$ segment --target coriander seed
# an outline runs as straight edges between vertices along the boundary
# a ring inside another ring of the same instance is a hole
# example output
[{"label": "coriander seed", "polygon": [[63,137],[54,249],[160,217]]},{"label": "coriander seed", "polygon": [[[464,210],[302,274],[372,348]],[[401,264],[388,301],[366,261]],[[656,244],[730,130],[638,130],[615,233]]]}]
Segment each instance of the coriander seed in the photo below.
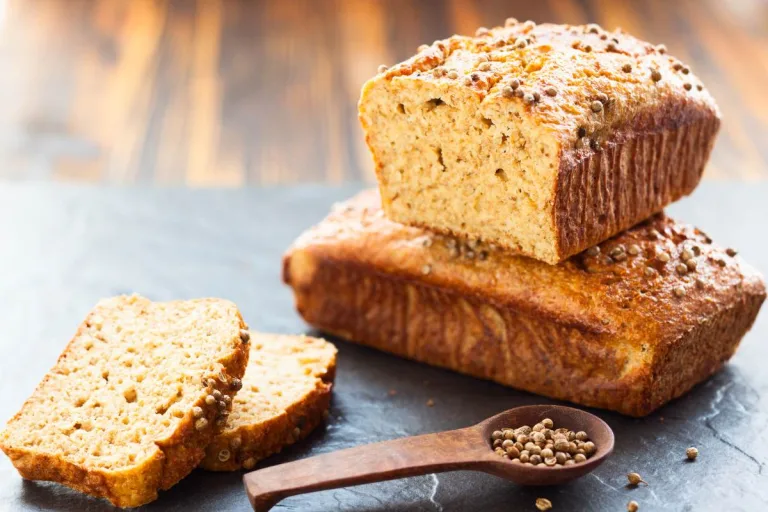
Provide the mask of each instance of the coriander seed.
[{"label": "coriander seed", "polygon": [[535,504],[535,505],[538,510],[543,512],[552,509],[552,504],[550,500],[543,498],[537,498]]},{"label": "coriander seed", "polygon": [[502,431],[498,431],[498,430],[492,433],[491,439],[494,441],[501,439],[503,436],[504,435]]},{"label": "coriander seed", "polygon": [[553,420],[549,418],[546,418],[541,421],[541,422],[547,430],[548,429],[552,429],[554,426]]},{"label": "coriander seed", "polygon": [[692,461],[696,459],[699,453],[697,448],[693,447],[689,447],[686,451],[686,455],[688,459],[688,460]]},{"label": "coriander seed", "polygon": [[501,447],[506,450],[507,449],[511,447],[514,447],[514,442],[511,440],[505,440],[501,443]]},{"label": "coriander seed", "polygon": [[586,461],[587,459],[585,455],[583,454],[578,453],[574,456],[573,460],[577,463],[580,463]]},{"label": "coriander seed", "polygon": [[647,485],[647,481],[646,483],[639,474],[634,472],[632,472],[627,474],[627,478],[630,486],[636,486],[640,483],[643,483]]},{"label": "coriander seed", "polygon": [[637,512],[639,509],[639,505],[636,501],[632,500],[627,505],[627,511],[630,512]]}]

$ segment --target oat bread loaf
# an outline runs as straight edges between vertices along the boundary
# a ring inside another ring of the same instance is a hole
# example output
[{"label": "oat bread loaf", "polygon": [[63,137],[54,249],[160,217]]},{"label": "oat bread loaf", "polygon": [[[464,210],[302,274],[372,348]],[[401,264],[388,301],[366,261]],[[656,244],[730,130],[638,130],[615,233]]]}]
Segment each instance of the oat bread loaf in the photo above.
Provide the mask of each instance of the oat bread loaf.
[{"label": "oat bread loaf", "polygon": [[325,340],[302,335],[294,336],[251,332],[251,349],[249,363],[242,381],[242,388],[235,399],[232,411],[224,428],[206,449],[206,456],[200,465],[205,469],[219,471],[250,470],[259,461],[304,438],[322,422],[328,411],[335,372],[337,349]]},{"label": "oat bread loaf", "polygon": [[659,214],[616,237],[554,266],[473,243],[464,244],[454,239],[389,221],[382,213],[376,193],[367,192],[336,208],[327,219],[301,236],[284,257],[284,281],[293,288],[297,309],[308,323],[324,331],[401,356],[547,396],[637,416],[646,415],[717,371],[730,357],[753,322],[766,295],[762,277],[731,250],[716,246],[703,232]]},{"label": "oat bread loaf", "polygon": [[374,161],[385,213],[393,220],[467,238],[480,239],[549,263],[557,263],[632,226],[688,193],[698,184],[720,123],[718,107],[701,82],[686,65],[667,53],[664,46],[648,44],[618,30],[609,32],[596,25],[579,26],[523,23],[510,19],[503,28],[479,29],[475,37],[456,36],[421,47],[415,57],[380,72],[363,86],[358,112]]},{"label": "oat bread loaf", "polygon": [[138,296],[122,296],[101,301],[88,315],[53,367],[0,435],[0,446],[24,479],[59,482],[82,492],[107,499],[118,507],[135,507],[157,499],[159,489],[168,489],[193,470],[204,457],[204,451],[231,408],[232,397],[236,391],[232,384],[244,375],[249,353],[246,327],[236,306],[227,300],[209,299],[157,303]]}]

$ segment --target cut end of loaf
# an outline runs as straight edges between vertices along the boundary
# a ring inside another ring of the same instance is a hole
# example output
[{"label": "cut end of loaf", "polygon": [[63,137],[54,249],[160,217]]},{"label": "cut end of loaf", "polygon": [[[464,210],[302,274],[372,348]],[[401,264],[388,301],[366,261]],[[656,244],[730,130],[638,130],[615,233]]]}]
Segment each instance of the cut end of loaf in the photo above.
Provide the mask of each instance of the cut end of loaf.
[{"label": "cut end of loaf", "polygon": [[[231,388],[231,380],[242,377],[247,362],[249,343],[240,335],[245,326],[236,306],[227,300],[209,299],[156,303],[136,295],[102,300],[89,314],[54,366],[0,436],[0,446],[25,478],[60,482],[84,492],[109,499],[113,504],[123,507],[137,506],[157,498],[157,490],[168,488],[192,470],[203,456],[203,451],[217,429],[217,420],[228,414],[234,392]],[[222,399],[207,405],[206,398],[214,393]]]},{"label": "cut end of loaf", "polygon": [[251,469],[258,461],[307,436],[323,419],[329,407],[336,362],[337,351],[333,344],[321,339],[305,336],[274,335],[252,332],[252,343],[248,366],[242,381],[242,388],[234,400],[233,408],[225,427],[206,449],[206,456],[200,465],[205,469],[217,471],[232,471],[240,469]]},{"label": "cut end of loaf", "polygon": [[377,83],[364,93],[361,110],[365,119],[375,120],[375,126],[368,130],[367,141],[374,155],[384,210],[391,219],[406,224],[429,227],[435,231],[491,241],[514,251],[552,262],[558,261],[553,214],[553,193],[557,171],[558,144],[544,129],[521,122],[524,113],[506,111],[497,104],[481,102],[482,98],[472,90],[402,79]]}]

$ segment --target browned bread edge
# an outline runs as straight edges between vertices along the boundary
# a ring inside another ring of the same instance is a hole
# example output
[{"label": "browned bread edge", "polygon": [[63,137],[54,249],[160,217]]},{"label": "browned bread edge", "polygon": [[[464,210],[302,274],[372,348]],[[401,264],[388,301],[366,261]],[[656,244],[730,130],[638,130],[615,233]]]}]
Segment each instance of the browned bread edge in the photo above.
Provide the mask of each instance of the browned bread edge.
[{"label": "browned bread edge", "polygon": [[[200,464],[201,468],[212,471],[235,471],[241,469],[251,470],[261,460],[280,452],[283,448],[306,438],[328,416],[336,367],[335,356],[326,373],[320,375],[315,388],[301,400],[288,406],[283,413],[257,425],[249,425],[223,432],[214,438],[206,450],[206,455]],[[217,456],[223,450],[227,450],[231,455],[223,463]],[[240,439],[240,443],[236,449],[232,443],[235,438]]]}]

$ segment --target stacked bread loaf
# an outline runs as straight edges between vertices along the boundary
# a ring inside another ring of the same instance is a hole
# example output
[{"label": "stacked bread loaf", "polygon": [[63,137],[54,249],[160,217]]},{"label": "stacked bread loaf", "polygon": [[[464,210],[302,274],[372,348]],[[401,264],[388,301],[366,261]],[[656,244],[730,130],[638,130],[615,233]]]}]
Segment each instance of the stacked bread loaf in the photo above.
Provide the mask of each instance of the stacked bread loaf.
[{"label": "stacked bread loaf", "polygon": [[544,395],[639,416],[645,415],[712,374],[728,360],[753,322],[766,295],[762,277],[731,250],[717,246],[702,231],[661,214],[666,205],[692,192],[699,182],[721,120],[715,102],[688,66],[668,54],[665,47],[640,41],[619,30],[609,32],[596,25],[579,26],[521,23],[509,18],[503,27],[479,29],[474,37],[456,36],[421,47],[413,58],[380,72],[363,86],[358,112],[375,165],[380,192],[367,192],[334,209],[327,219],[297,240],[284,259],[284,280],[293,288],[298,309],[310,325],[389,352]]}]

